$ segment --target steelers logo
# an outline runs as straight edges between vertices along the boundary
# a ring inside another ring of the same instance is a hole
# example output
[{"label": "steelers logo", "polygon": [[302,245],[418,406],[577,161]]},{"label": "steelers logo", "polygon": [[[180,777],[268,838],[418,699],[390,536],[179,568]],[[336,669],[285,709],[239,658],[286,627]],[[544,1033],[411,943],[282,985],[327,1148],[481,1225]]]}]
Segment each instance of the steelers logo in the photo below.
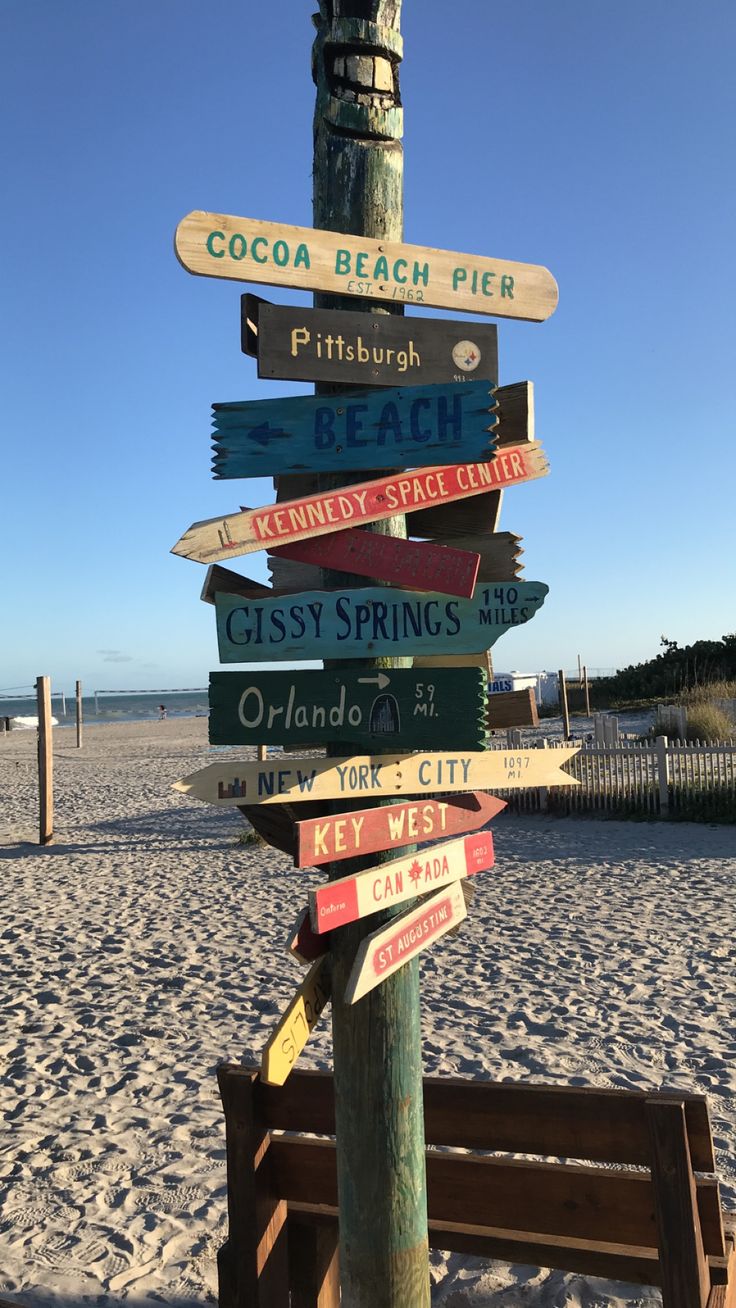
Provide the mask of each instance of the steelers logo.
[{"label": "steelers logo", "polygon": [[474,342],[467,340],[461,340],[452,348],[452,358],[455,365],[464,372],[472,372],[477,368],[481,360],[481,353],[480,349]]}]

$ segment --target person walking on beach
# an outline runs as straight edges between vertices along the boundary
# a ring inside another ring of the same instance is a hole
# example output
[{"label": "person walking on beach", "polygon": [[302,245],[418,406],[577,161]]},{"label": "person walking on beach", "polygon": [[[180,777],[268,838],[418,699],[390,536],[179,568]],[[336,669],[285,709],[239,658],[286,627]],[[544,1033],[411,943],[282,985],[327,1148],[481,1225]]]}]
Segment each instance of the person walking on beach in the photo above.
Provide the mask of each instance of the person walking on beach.
[{"label": "person walking on beach", "polygon": [[159,720],[165,720],[167,716],[167,711],[165,705],[161,704],[159,706]]}]

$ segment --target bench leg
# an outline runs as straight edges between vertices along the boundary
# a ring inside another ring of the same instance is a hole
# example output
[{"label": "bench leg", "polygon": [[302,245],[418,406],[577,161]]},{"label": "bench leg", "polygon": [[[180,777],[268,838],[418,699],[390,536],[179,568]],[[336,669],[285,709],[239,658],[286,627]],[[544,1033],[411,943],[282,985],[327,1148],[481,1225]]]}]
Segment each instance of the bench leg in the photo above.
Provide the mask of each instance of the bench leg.
[{"label": "bench leg", "polygon": [[288,1224],[289,1266],[289,1280],[291,1291],[291,1308],[340,1308],[338,1237],[337,1226],[310,1223],[291,1213]]},{"label": "bench leg", "polygon": [[712,1283],[704,1250],[682,1101],[648,1100],[646,1105],[651,1151],[651,1164],[662,1288],[663,1308],[706,1308]]},{"label": "bench leg", "polygon": [[248,1086],[239,1077],[237,1098],[233,1091],[234,1080],[225,1067],[217,1072],[226,1121],[228,1204],[228,1240],[218,1253],[218,1308],[289,1308],[287,1229],[287,1203],[273,1192],[268,1153],[270,1135],[258,1120],[255,1098],[257,1073],[253,1073]]}]

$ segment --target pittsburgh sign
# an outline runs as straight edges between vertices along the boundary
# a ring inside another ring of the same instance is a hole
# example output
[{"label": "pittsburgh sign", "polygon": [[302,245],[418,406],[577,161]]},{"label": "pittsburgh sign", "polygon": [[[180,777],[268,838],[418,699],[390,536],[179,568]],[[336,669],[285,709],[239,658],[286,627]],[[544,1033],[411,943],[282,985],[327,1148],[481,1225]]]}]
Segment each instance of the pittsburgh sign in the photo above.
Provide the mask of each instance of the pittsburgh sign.
[{"label": "pittsburgh sign", "polygon": [[443,800],[427,799],[302,820],[295,823],[296,845],[294,856],[295,867],[314,866],[351,857],[399,848],[406,845],[475,831],[484,826],[506,806],[506,802],[481,792],[471,792]]},{"label": "pittsburgh sign", "polygon": [[172,784],[173,789],[197,799],[220,806],[230,806],[378,796],[420,796],[475,789],[504,789],[579,785],[578,781],[560,768],[580,751],[578,746],[540,750],[466,752],[365,756],[338,758],[284,758],[264,763],[240,760],[215,763]]},{"label": "pittsburgh sign", "polygon": [[493,838],[489,831],[430,846],[423,850],[330,882],[308,893],[312,927],[318,933],[328,932],[358,919],[491,868],[494,864]]},{"label": "pittsburgh sign", "polygon": [[250,294],[241,296],[242,350],[257,357],[258,377],[372,386],[411,385],[446,382],[466,382],[482,376],[498,383],[497,327],[493,324],[376,314],[275,305]]},{"label": "pittsburgh sign", "polygon": [[341,742],[378,747],[431,748],[440,733],[449,732],[457,749],[483,749],[486,739],[486,699],[484,674],[478,669],[437,669],[428,674],[410,669],[383,671],[211,672],[209,694],[209,741],[215,745],[258,744],[308,745],[312,742]]},{"label": "pittsburgh sign", "polygon": [[213,475],[217,480],[318,471],[364,470],[392,466],[422,466],[490,459],[495,447],[492,431],[495,424],[493,386],[487,379],[472,382],[343,393],[332,396],[306,396],[213,404]]},{"label": "pittsburgh sign", "polygon": [[495,584],[478,590],[472,599],[450,599],[440,594],[403,591],[392,588],[374,588],[312,592],[266,600],[257,599],[245,601],[236,596],[215,594],[219,656],[223,663],[332,658],[353,658],[430,653],[474,653],[491,647],[504,632],[531,619],[544,602],[549,587],[540,582],[522,581],[506,584]]},{"label": "pittsburgh sign", "polygon": [[452,465],[404,473],[256,509],[249,509],[193,524],[175,544],[170,552],[207,564],[337,530],[341,527],[365,524],[435,505],[446,504],[542,477],[549,471],[547,461],[538,441],[507,448],[487,462]]},{"label": "pittsburgh sign", "polygon": [[183,267],[192,273],[240,281],[356,296],[396,304],[415,303],[454,310],[532,321],[545,321],[557,306],[558,294],[557,282],[546,267],[283,224],[194,210],[179,223],[175,235],[175,251]]}]

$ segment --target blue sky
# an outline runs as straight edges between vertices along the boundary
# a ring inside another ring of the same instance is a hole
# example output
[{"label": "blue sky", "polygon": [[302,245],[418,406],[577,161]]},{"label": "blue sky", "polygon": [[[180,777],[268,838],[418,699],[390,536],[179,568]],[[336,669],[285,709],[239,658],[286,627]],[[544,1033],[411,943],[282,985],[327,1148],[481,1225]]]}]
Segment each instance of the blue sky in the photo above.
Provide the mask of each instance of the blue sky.
[{"label": "blue sky", "polygon": [[[239,347],[239,283],[190,276],[178,265],[171,246],[176,222],[194,207],[311,226],[311,4],[222,0],[215,6],[177,0],[3,0],[0,13],[3,119],[2,297],[5,322],[0,358],[2,390],[0,692],[50,673],[55,689],[131,688],[201,686],[218,663],[213,609],[198,600],[205,569],[168,551],[190,522],[272,500],[271,481],[215,483],[210,478],[210,403],[299,393],[299,385],[261,381]],[[733,399],[735,10],[723,0],[698,5],[673,0],[468,0],[404,0],[402,85],[405,114],[405,239],[419,244],[547,265],[560,283],[560,308],[543,324],[499,322],[500,381],[534,381],[538,430],[552,465],[550,477],[507,493],[500,526],[524,536],[525,576],[549,584],[547,604],[530,624],[504,636],[493,652],[497,670],[574,667],[579,652],[589,668],[613,668],[653,656],[663,633],[682,644],[735,629]],[[252,555],[232,565],[265,580],[265,555]],[[263,289],[274,302],[306,302],[303,294]]]}]

